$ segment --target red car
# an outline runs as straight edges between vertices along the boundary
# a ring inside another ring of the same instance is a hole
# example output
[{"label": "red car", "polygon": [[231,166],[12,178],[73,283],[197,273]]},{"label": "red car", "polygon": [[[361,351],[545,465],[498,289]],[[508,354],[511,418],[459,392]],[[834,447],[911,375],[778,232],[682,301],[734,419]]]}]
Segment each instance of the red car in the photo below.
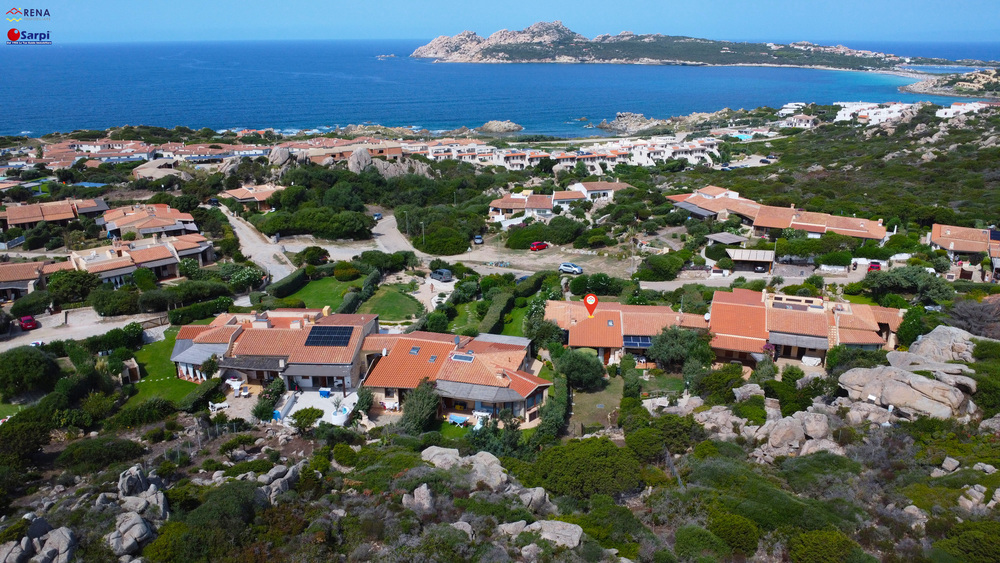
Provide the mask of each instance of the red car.
[{"label": "red car", "polygon": [[881,269],[881,264],[878,262],[871,262],[868,267],[868,272],[875,271],[880,271]]},{"label": "red car", "polygon": [[39,326],[36,320],[31,316],[25,316],[20,319],[20,325],[22,330],[31,330],[37,328]]},{"label": "red car", "polygon": [[530,246],[530,251],[538,251],[546,249],[549,245],[544,242],[535,241]]}]

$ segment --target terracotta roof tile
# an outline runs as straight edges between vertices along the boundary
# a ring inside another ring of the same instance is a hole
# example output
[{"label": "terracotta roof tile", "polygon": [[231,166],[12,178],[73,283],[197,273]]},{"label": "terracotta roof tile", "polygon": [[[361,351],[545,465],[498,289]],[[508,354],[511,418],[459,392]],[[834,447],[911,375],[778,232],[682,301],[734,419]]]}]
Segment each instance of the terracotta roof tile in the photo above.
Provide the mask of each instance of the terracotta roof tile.
[{"label": "terracotta roof tile", "polygon": [[38,279],[39,274],[42,270],[43,264],[39,262],[22,262],[20,263],[6,263],[0,264],[0,282],[7,282],[33,280]]},{"label": "terracotta roof tile", "polygon": [[839,339],[841,344],[851,344],[870,345],[874,344],[881,345],[885,344],[882,338],[875,332],[862,330],[839,328]]},{"label": "terracotta roof tile", "polygon": [[48,263],[42,266],[42,273],[45,275],[49,275],[59,271],[64,271],[75,270],[74,262],[68,260],[67,261]]},{"label": "terracotta roof tile", "polygon": [[173,253],[164,244],[135,250],[127,251],[132,260],[138,265],[148,262],[167,259],[174,258]]},{"label": "terracotta roof tile", "polygon": [[714,335],[710,346],[715,349],[752,353],[761,353],[766,342],[765,339],[741,337],[742,336],[719,335]]},{"label": "terracotta roof tile", "polygon": [[242,330],[242,326],[229,325],[219,327],[212,327],[208,330],[202,332],[193,338],[194,343],[214,344],[227,344],[231,342],[233,335]]},{"label": "terracotta roof tile", "polygon": [[108,260],[107,260],[87,265],[87,271],[93,273],[99,273],[124,268],[133,267],[134,263],[130,257],[124,257]]},{"label": "terracotta roof tile", "polygon": [[813,336],[826,338],[828,334],[827,318],[823,312],[814,312],[769,308],[767,308],[767,328],[769,332],[777,332],[800,335]]},{"label": "terracotta roof tile", "polygon": [[179,330],[176,336],[175,340],[192,340],[202,333],[213,329],[208,325],[184,325]]}]

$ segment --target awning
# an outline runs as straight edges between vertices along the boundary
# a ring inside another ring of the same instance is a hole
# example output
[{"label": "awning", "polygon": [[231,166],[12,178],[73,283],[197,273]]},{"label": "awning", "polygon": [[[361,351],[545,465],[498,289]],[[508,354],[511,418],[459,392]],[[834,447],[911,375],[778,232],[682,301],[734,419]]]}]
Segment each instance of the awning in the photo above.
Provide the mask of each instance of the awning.
[{"label": "awning", "polygon": [[771,331],[769,335],[769,342],[776,345],[795,346],[802,348],[824,350],[829,349],[829,342],[827,338],[781,333]]},{"label": "awning", "polygon": [[515,391],[509,388],[480,385],[442,380],[437,380],[436,389],[439,395],[446,398],[470,400],[493,403],[516,402],[524,401],[524,398]]},{"label": "awning", "polygon": [[775,254],[773,250],[730,249],[726,249],[728,256],[734,261],[767,262],[773,262]]},{"label": "awning", "polygon": [[706,235],[706,239],[722,244],[728,245],[746,242],[748,239],[744,237],[730,233],[724,232],[717,233]]},{"label": "awning", "polygon": [[704,218],[716,215],[718,213],[704,209],[692,204],[685,202],[676,202],[674,206],[689,212],[693,215]]}]

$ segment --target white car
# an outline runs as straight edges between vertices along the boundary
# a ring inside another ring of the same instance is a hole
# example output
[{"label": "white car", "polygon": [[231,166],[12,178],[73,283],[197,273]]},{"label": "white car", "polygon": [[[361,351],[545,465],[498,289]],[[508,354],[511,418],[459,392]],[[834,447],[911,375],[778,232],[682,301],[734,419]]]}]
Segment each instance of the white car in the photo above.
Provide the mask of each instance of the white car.
[{"label": "white car", "polygon": [[574,274],[578,275],[583,273],[583,268],[573,263],[562,263],[557,270],[561,273]]}]

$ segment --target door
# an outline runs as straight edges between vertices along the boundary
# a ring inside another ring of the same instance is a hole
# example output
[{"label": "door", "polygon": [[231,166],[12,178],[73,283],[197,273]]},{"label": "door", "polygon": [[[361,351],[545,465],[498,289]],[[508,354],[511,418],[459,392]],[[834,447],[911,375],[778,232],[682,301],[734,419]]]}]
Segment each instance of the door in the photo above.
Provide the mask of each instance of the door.
[{"label": "door", "polygon": [[611,349],[609,348],[604,348],[603,351],[603,360],[605,365],[609,364],[611,353]]}]

